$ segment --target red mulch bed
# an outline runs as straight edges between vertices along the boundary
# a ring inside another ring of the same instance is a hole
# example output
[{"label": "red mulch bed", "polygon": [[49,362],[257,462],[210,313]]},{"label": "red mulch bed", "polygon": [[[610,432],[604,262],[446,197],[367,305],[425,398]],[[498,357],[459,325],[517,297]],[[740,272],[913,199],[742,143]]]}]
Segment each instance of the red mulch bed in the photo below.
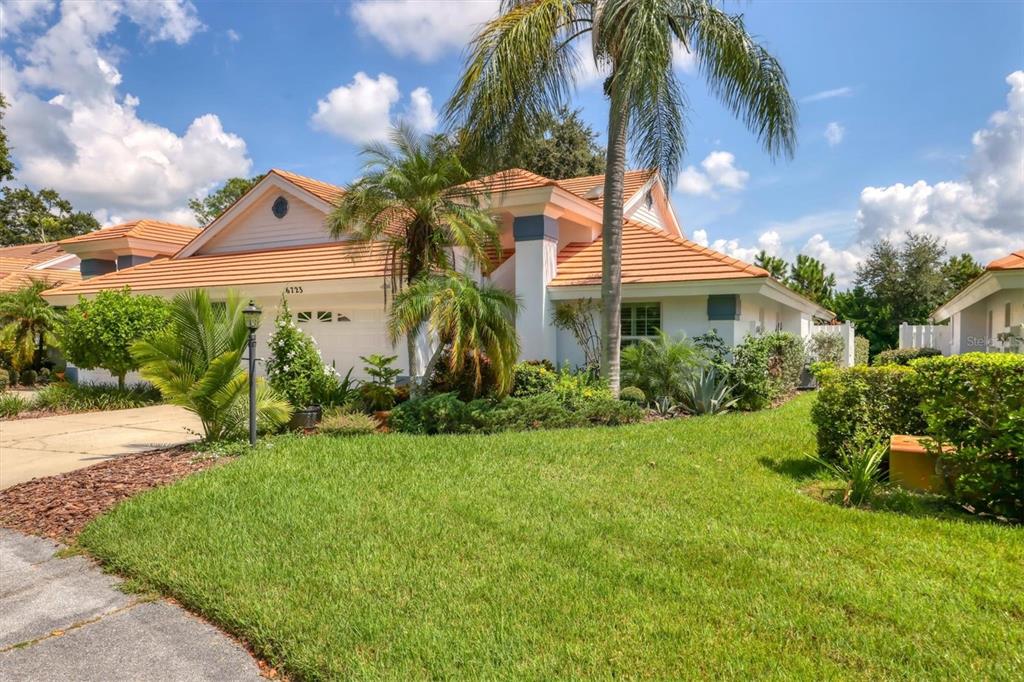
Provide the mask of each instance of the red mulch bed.
[{"label": "red mulch bed", "polygon": [[104,513],[123,500],[146,490],[170,483],[230,459],[201,456],[186,448],[174,449],[122,456],[78,470],[50,477],[35,479],[0,491],[0,526],[65,542],[72,540],[90,520]]}]

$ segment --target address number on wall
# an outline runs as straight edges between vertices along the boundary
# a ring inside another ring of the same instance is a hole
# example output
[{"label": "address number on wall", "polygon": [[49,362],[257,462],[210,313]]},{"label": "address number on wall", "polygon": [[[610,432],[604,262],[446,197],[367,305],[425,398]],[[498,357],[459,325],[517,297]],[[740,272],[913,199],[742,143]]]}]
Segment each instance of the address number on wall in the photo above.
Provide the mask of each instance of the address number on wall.
[{"label": "address number on wall", "polygon": [[303,286],[287,286],[283,289],[285,294],[303,294]]}]

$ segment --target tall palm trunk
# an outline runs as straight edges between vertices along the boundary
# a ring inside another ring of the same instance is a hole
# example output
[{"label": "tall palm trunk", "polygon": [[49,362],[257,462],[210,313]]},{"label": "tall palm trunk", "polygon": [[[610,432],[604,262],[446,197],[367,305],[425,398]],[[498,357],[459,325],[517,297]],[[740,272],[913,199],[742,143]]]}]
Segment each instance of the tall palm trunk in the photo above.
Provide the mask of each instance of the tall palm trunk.
[{"label": "tall palm trunk", "polygon": [[620,367],[622,235],[624,179],[627,148],[628,113],[621,97],[617,95],[613,75],[609,119],[609,126],[604,191],[602,238],[602,321],[601,343],[602,347],[602,375],[608,382],[613,395],[618,396],[620,385]]}]

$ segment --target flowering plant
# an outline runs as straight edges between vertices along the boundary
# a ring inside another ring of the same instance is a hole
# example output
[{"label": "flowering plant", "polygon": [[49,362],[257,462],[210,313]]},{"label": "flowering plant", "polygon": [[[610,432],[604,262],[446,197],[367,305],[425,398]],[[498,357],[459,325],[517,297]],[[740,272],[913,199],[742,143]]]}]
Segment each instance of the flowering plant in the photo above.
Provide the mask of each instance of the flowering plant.
[{"label": "flowering plant", "polygon": [[267,363],[267,374],[271,386],[286,397],[291,404],[298,408],[322,404],[327,401],[338,382],[338,376],[333,367],[325,365],[314,340],[308,336],[294,323],[286,301],[282,300],[280,310],[275,320],[275,330],[269,341],[270,357]]}]

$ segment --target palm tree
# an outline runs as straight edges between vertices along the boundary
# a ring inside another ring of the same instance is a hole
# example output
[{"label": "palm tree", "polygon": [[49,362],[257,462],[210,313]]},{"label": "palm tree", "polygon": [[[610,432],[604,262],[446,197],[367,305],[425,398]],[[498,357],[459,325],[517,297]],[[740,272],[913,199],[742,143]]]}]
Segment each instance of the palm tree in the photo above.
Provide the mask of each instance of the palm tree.
[{"label": "palm tree", "polygon": [[[159,389],[165,399],[194,413],[200,418],[206,440],[215,441],[236,435],[244,428],[248,407],[248,373],[242,370],[241,361],[247,345],[248,331],[242,313],[242,302],[233,292],[228,294],[226,304],[222,307],[213,304],[205,290],[193,290],[176,295],[171,305],[171,324],[165,332],[148,340],[136,342],[131,351],[139,363],[141,375]],[[264,429],[276,428],[287,422],[291,414],[291,406],[261,380],[257,385],[257,421]]]},{"label": "palm tree", "polygon": [[428,362],[422,379],[413,386],[418,395],[427,387],[440,359],[447,354],[449,370],[455,373],[462,371],[467,361],[471,363],[475,376],[475,387],[481,386],[483,361],[489,361],[496,380],[495,390],[499,394],[506,394],[511,388],[514,368],[519,352],[519,342],[515,325],[519,304],[512,293],[488,284],[479,285],[466,275],[450,272],[438,275],[423,275],[395,297],[389,320],[388,331],[392,341],[427,324],[430,332],[438,341],[438,345]]},{"label": "palm tree", "polygon": [[[421,136],[406,125],[398,125],[391,134],[391,144],[370,144],[361,152],[366,159],[362,177],[350,185],[327,221],[331,234],[335,238],[344,236],[369,244],[383,242],[387,250],[386,263],[392,289],[396,292],[426,272],[447,270],[456,267],[454,249],[460,248],[470,260],[479,264],[487,263],[488,252],[500,250],[497,227],[491,215],[480,207],[480,192],[465,184],[472,178],[443,136]],[[415,342],[419,329],[410,329],[407,338],[410,376],[417,376]]]},{"label": "palm tree", "polygon": [[0,295],[0,333],[12,350],[12,357],[18,360],[19,364],[28,364],[30,356],[34,356],[31,364],[37,369],[41,368],[47,343],[46,336],[58,327],[60,316],[40,295],[49,287],[44,281],[33,281],[20,289]]},{"label": "palm tree", "polygon": [[608,70],[603,89],[609,104],[603,215],[602,344],[602,371],[616,393],[619,385],[622,223],[624,177],[628,145],[639,164],[658,170],[668,183],[673,183],[685,149],[685,97],[673,71],[673,48],[677,45],[694,54],[711,91],[757,135],[769,155],[792,154],[795,148],[796,107],[788,91],[786,76],[776,59],[746,32],[741,16],[727,14],[708,0],[504,0],[503,13],[484,26],[471,45],[464,74],[445,110],[448,121],[464,126],[464,141],[472,151],[518,143],[548,113],[565,104],[578,72],[577,46],[588,33],[593,53],[583,56]]}]

